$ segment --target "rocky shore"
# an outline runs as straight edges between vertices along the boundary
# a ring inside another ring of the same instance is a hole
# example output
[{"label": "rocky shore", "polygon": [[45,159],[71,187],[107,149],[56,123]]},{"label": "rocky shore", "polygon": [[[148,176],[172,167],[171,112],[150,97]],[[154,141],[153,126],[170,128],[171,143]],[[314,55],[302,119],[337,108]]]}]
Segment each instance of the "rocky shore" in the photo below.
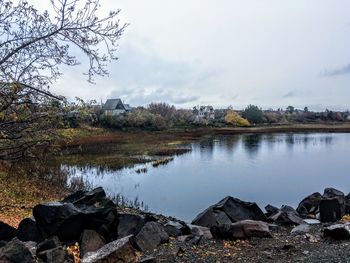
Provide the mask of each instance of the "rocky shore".
[{"label": "rocky shore", "polygon": [[315,193],[302,200],[296,209],[286,205],[279,208],[267,204],[264,213],[255,203],[247,202],[231,197],[227,197],[203,211],[190,223],[160,215],[127,209],[117,209],[113,201],[106,197],[105,191],[100,187],[91,191],[79,191],[58,202],[39,204],[33,208],[33,218],[25,218],[16,229],[0,221],[0,262],[18,263],[35,262],[80,262],[84,263],[107,262],[278,262],[350,262],[350,215],[350,196],[332,188],[326,188],[323,194]]}]

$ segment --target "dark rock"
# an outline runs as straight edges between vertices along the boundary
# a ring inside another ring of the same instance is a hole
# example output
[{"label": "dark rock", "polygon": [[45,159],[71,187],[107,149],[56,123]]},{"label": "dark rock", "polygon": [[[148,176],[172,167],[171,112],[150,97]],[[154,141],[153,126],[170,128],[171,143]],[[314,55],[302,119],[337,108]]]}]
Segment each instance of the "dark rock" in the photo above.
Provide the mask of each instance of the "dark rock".
[{"label": "dark rock", "polygon": [[41,231],[47,236],[58,235],[62,241],[77,240],[84,228],[84,216],[82,212],[71,203],[66,203],[53,202],[45,204],[40,204],[34,207],[33,214],[36,220],[38,226]]},{"label": "dark rock", "polygon": [[44,251],[56,248],[61,246],[60,240],[59,240],[57,236],[53,236],[53,237],[47,239],[43,241],[37,245],[37,254]]},{"label": "dark rock", "polygon": [[82,258],[82,263],[103,263],[107,262],[112,263],[132,263],[136,262],[136,251],[131,244],[130,240],[133,236],[128,236],[117,240],[107,244],[98,250],[94,252],[89,252]]},{"label": "dark rock", "polygon": [[283,205],[280,210],[280,211],[290,213],[292,213],[298,216],[299,216],[298,212],[292,207],[287,205]]},{"label": "dark rock", "polygon": [[4,247],[0,248],[0,262],[9,263],[34,263],[35,261],[33,256],[29,249],[26,247],[25,243],[21,241],[16,238],[13,239],[13,240],[7,243]]},{"label": "dark rock", "polygon": [[190,233],[191,231],[189,227],[184,223],[177,222],[173,221],[170,221],[165,224],[165,229],[169,236],[177,237],[181,235],[191,234]]},{"label": "dark rock", "polygon": [[336,224],[325,228],[324,231],[324,237],[330,237],[334,239],[341,240],[345,240],[350,239],[350,224]]},{"label": "dark rock", "polygon": [[193,225],[188,225],[189,229],[190,227],[191,235],[196,236],[201,236],[206,239],[212,239],[213,237],[211,232],[209,228],[201,226]]},{"label": "dark rock", "polygon": [[201,226],[210,227],[221,224],[230,224],[230,223],[248,219],[266,221],[266,217],[256,203],[246,202],[240,200],[236,198],[230,197],[226,197],[218,203],[212,206],[205,210],[196,217],[192,222],[192,224]]},{"label": "dark rock", "polygon": [[169,237],[164,228],[160,223],[156,222],[147,222],[141,230],[135,237],[134,241],[138,248],[142,251],[150,251],[156,248],[159,244],[163,243],[168,242],[169,238]]},{"label": "dark rock", "polygon": [[199,245],[203,238],[203,236],[191,236],[193,237],[189,239],[188,242],[192,244],[193,245]]},{"label": "dark rock", "polygon": [[310,232],[311,228],[309,225],[305,224],[300,224],[302,225],[299,225],[295,227],[291,230],[291,234],[300,235],[300,234],[304,234]]},{"label": "dark rock", "polygon": [[272,237],[269,229],[269,225],[266,222],[250,220],[244,220],[228,225],[229,224],[224,225],[214,226],[210,229],[212,233],[215,238],[224,239],[242,239],[254,237]]},{"label": "dark rock", "polygon": [[118,218],[119,222],[117,230],[117,234],[118,238],[120,238],[131,235],[137,235],[138,233],[145,224],[146,222],[143,216],[131,214],[119,214]]},{"label": "dark rock", "polygon": [[5,223],[0,221],[0,240],[6,241],[10,241],[11,240],[16,236],[16,229]]},{"label": "dark rock", "polygon": [[279,212],[280,210],[276,207],[269,204],[270,205],[265,206],[265,209],[267,213],[266,214],[267,217],[269,217]]},{"label": "dark rock", "polygon": [[326,188],[324,191],[323,198],[338,198],[341,204],[342,203],[343,203],[345,199],[345,194],[343,192],[333,188]]},{"label": "dark rock", "polygon": [[66,259],[66,251],[62,246],[58,247],[43,251],[37,254],[38,256],[38,258],[42,259],[44,262],[49,263],[63,263],[67,262]]},{"label": "dark rock", "polygon": [[[86,194],[75,202],[75,204],[54,202],[45,204],[41,204],[34,207],[33,212],[38,227],[45,237],[56,235],[63,241],[78,240],[81,234],[84,229],[91,229],[95,230],[105,238],[110,239],[112,234],[114,233],[118,222],[116,209],[106,201],[98,199],[96,196],[100,197],[104,195],[99,191],[95,196],[93,191]],[[96,200],[100,200],[92,205],[91,202]]]},{"label": "dark rock", "polygon": [[84,230],[81,237],[80,244],[80,248],[81,256],[83,256],[88,252],[92,252],[97,250],[104,246],[106,243],[103,237],[99,235],[96,231],[92,230]]},{"label": "dark rock", "polygon": [[317,192],[310,195],[305,198],[300,202],[298,207],[296,210],[302,218],[307,218],[308,214],[313,210],[315,211],[312,211],[316,214],[318,208],[322,197],[320,193]]},{"label": "dark rock", "polygon": [[344,214],[345,206],[340,203],[338,198],[332,198],[328,199],[323,199],[321,200],[319,209],[320,211],[320,221],[323,222],[334,222],[340,219],[341,219]]},{"label": "dark rock", "polygon": [[268,218],[270,219],[277,224],[284,225],[298,225],[303,223],[303,220],[295,214],[291,212],[287,212],[281,211],[276,214]]},{"label": "dark rock", "polygon": [[26,218],[22,220],[19,225],[16,234],[18,239],[22,241],[33,241],[39,243],[44,240],[43,239],[42,234],[41,234],[39,229],[36,224],[35,220],[31,218]]}]

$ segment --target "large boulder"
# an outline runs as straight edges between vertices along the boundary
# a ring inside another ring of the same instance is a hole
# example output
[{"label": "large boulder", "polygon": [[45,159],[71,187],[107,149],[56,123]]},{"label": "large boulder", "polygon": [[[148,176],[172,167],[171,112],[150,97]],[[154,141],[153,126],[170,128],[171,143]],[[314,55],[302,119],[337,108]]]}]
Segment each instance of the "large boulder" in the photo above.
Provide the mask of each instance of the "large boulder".
[{"label": "large boulder", "polygon": [[266,207],[265,205],[266,215],[268,217],[269,217],[273,215],[278,213],[281,210],[276,207],[269,204]]},{"label": "large boulder", "polygon": [[113,263],[133,263],[137,261],[136,251],[131,244],[130,240],[132,236],[128,236],[109,243],[102,247],[98,250],[94,252],[89,252],[82,258],[82,263],[106,263],[104,262]]},{"label": "large boulder", "polygon": [[5,223],[0,221],[0,241],[9,241],[13,239],[16,235],[16,229],[9,225]]},{"label": "large boulder", "polygon": [[96,251],[102,247],[106,244],[106,242],[103,237],[99,235],[96,231],[92,230],[84,230],[84,232],[82,234],[80,242],[80,252],[83,257],[86,253]]},{"label": "large boulder", "polygon": [[34,207],[33,213],[38,227],[45,237],[56,235],[63,241],[78,240],[81,234],[84,229],[91,229],[95,230],[105,238],[109,240],[116,231],[116,227],[118,222],[117,213],[115,206],[112,201],[106,198],[103,189],[99,188],[89,192],[79,192],[63,200],[65,202],[53,202],[45,204],[41,204]]},{"label": "large boulder", "polygon": [[270,220],[277,224],[282,225],[298,225],[303,223],[303,219],[298,216],[298,215],[291,211],[279,211],[278,213],[269,217]]},{"label": "large boulder", "polygon": [[269,229],[269,225],[266,222],[250,220],[245,220],[230,224],[225,224],[211,227],[211,232],[215,238],[226,239],[244,239],[254,237],[272,237]]},{"label": "large boulder", "polygon": [[205,210],[196,217],[192,222],[192,224],[197,225],[208,227],[224,224],[229,224],[240,221],[248,219],[255,220],[266,221],[266,217],[263,212],[256,203],[246,202],[239,199],[228,196],[216,204],[212,206]]},{"label": "large boulder", "polygon": [[190,230],[190,234],[193,236],[202,238],[207,239],[213,239],[212,233],[208,227],[199,226],[197,225],[193,225],[189,224],[188,226]]},{"label": "large boulder", "polygon": [[138,248],[142,251],[151,251],[156,248],[159,244],[164,243],[169,241],[169,236],[166,232],[164,228],[160,223],[156,222],[147,222],[137,235],[135,237],[134,241]]},{"label": "large boulder", "polygon": [[324,229],[324,236],[339,240],[346,240],[350,239],[350,224],[335,224],[337,225],[332,225]]},{"label": "large boulder", "polygon": [[21,241],[16,238],[13,239],[13,240],[7,243],[4,247],[0,248],[0,262],[9,263],[32,263],[36,262],[30,250],[26,245],[25,243]]},{"label": "large boulder", "polygon": [[191,231],[189,227],[183,222],[172,221],[168,221],[165,225],[165,230],[168,234],[169,236],[176,237],[183,235],[191,234],[190,233]]},{"label": "large boulder", "polygon": [[39,243],[42,241],[43,241],[43,237],[38,227],[37,226],[36,221],[32,218],[24,218],[20,223],[17,229],[17,230],[16,234],[18,239],[22,241],[33,241]]},{"label": "large boulder", "polygon": [[318,211],[319,205],[322,198],[322,195],[318,192],[316,192],[312,194],[303,199],[299,204],[297,209],[296,210],[302,218],[306,218],[309,216],[308,215],[312,214],[315,216]]},{"label": "large boulder", "polygon": [[341,204],[337,198],[331,198],[327,199],[323,199],[321,200],[319,209],[320,213],[320,218],[321,222],[335,222],[340,219],[341,219],[344,214],[344,206]]},{"label": "large boulder", "polygon": [[131,235],[137,235],[141,228],[145,225],[146,221],[144,217],[140,215],[130,214],[119,214],[118,217],[118,221],[119,221],[117,229],[117,237],[120,238],[125,237]]}]

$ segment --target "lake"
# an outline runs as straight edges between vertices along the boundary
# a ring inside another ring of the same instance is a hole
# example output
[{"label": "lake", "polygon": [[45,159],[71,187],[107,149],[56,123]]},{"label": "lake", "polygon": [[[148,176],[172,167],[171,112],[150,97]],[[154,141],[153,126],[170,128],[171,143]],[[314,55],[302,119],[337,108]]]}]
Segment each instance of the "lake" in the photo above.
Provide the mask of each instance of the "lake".
[{"label": "lake", "polygon": [[[83,169],[73,166],[66,167],[71,177],[81,177],[92,186],[102,186],[111,195],[120,195],[127,199],[141,203],[150,211],[190,221],[201,211],[228,195],[239,198],[245,201],[255,201],[262,208],[268,204],[279,206],[286,204],[296,207],[305,196],[317,191],[322,192],[325,187],[334,187],[347,193],[350,191],[350,134],[338,134],[324,133],[322,134],[268,134],[260,135],[254,134],[206,137],[185,146],[192,148],[191,152],[178,156],[166,165],[155,168],[150,164],[136,166],[115,171],[102,170],[98,167],[90,166]],[[136,169],[147,167],[147,173],[137,173]]]}]

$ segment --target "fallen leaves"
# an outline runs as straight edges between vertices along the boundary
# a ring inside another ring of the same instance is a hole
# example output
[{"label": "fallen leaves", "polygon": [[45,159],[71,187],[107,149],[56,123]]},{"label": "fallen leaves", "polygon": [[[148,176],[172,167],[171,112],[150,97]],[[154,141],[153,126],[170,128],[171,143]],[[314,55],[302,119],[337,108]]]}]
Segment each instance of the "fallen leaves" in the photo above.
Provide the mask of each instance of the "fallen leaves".
[{"label": "fallen leaves", "polygon": [[72,257],[74,262],[75,263],[79,263],[81,262],[80,257],[80,248],[78,243],[76,242],[74,245],[70,246],[68,246],[66,250],[68,255]]}]

